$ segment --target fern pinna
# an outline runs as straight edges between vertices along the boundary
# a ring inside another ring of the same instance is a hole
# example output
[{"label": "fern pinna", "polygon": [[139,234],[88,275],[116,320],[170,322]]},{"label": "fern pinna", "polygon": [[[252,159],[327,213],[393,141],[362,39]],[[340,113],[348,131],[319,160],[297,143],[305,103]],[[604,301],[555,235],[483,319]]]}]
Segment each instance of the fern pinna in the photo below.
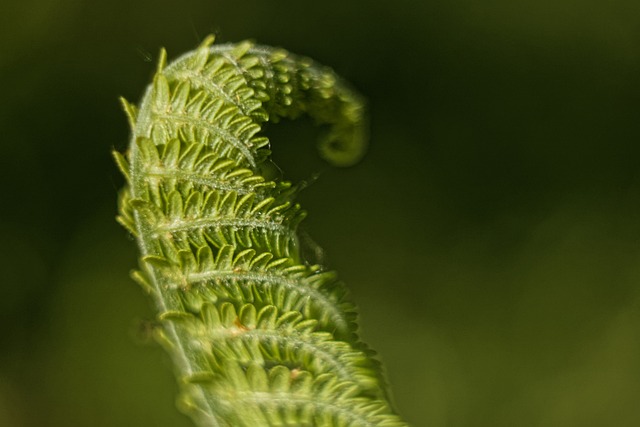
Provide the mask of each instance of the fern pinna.
[{"label": "fern pinna", "polygon": [[181,389],[180,407],[200,426],[405,426],[390,407],[378,364],[357,337],[355,308],[334,273],[308,263],[302,257],[296,229],[305,214],[294,201],[296,189],[289,182],[268,178],[264,172],[270,154],[268,139],[260,133],[262,123],[307,114],[330,129],[319,145],[321,155],[334,164],[346,165],[358,159],[365,148],[365,130],[362,100],[330,70],[283,50],[246,43],[214,45],[211,36],[198,48],[166,66],[166,54],[162,50],[156,74],[138,108],[122,100],[132,126],[131,144],[125,156],[115,152],[116,160],[128,182],[120,197],[120,222],[136,237],[141,253],[141,269],[134,277],[153,298],[161,326],[157,337],[172,357]]}]

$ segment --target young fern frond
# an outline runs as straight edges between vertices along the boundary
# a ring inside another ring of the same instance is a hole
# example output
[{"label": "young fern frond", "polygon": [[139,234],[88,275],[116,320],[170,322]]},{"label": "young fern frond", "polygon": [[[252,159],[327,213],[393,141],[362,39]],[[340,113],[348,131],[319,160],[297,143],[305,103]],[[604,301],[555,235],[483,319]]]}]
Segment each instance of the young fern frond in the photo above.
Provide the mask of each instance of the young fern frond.
[{"label": "young fern frond", "polygon": [[249,43],[214,45],[211,36],[200,47],[167,65],[163,50],[155,76],[138,108],[122,100],[132,127],[132,140],[126,155],[113,154],[128,183],[120,197],[120,222],[136,237],[141,254],[140,269],[133,276],[152,297],[162,327],[157,336],[172,357],[181,389],[181,407],[199,426],[402,426],[406,424],[391,410],[379,364],[357,336],[355,308],[334,273],[307,263],[301,254],[296,227],[306,214],[294,200],[295,190],[289,182],[269,179],[261,171],[270,154],[268,139],[260,133],[262,123],[307,114],[330,129],[319,145],[321,155],[334,164],[347,165],[360,159],[366,140],[362,100],[329,69],[285,51]]}]

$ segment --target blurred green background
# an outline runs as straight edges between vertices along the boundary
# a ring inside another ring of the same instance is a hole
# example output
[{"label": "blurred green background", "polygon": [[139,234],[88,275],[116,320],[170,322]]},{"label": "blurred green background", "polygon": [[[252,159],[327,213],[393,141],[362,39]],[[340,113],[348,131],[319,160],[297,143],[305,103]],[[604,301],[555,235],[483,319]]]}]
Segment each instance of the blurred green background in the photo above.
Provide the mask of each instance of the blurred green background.
[{"label": "blurred green background", "polygon": [[633,0],[574,0],[292,1],[4,0],[0,6],[0,126],[2,198],[0,218],[0,426],[189,426],[191,422],[174,409],[176,389],[168,360],[159,348],[145,341],[145,321],[153,316],[146,298],[127,276],[136,263],[135,245],[115,222],[117,192],[123,181],[112,162],[109,150],[126,148],[129,129],[116,97],[138,100],[150,78],[160,45],[168,48],[170,58],[192,48],[211,31],[223,41],[252,39],[313,57],[347,78],[370,100],[372,147],[361,165],[345,170],[328,169],[313,157],[312,142],[297,142],[316,134],[305,124],[288,124],[269,130],[279,163],[296,180],[323,173],[299,198],[310,214],[303,227],[325,249],[327,263],[340,272],[360,306],[364,336],[385,362],[399,412],[414,426],[640,426],[640,119],[640,2]]}]

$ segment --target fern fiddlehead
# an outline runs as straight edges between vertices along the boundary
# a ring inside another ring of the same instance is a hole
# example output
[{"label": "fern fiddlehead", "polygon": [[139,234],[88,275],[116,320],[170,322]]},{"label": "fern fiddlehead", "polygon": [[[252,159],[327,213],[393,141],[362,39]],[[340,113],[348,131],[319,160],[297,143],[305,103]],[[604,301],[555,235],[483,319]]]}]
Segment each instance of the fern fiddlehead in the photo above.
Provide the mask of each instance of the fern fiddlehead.
[{"label": "fern fiddlehead", "polygon": [[157,71],[138,108],[122,100],[133,131],[127,155],[113,154],[128,183],[120,195],[120,222],[136,237],[141,253],[141,269],[133,276],[152,297],[162,325],[158,338],[172,357],[181,389],[180,407],[200,426],[405,426],[390,408],[378,364],[356,334],[356,310],[333,273],[302,260],[296,229],[305,214],[294,201],[295,189],[289,182],[266,178],[263,167],[269,158],[268,139],[260,134],[262,123],[306,114],[330,128],[319,147],[321,155],[334,164],[346,165],[358,159],[364,150],[365,131],[362,100],[330,70],[282,50],[245,43],[216,45],[210,36],[195,50],[166,65],[166,54],[162,51]]}]

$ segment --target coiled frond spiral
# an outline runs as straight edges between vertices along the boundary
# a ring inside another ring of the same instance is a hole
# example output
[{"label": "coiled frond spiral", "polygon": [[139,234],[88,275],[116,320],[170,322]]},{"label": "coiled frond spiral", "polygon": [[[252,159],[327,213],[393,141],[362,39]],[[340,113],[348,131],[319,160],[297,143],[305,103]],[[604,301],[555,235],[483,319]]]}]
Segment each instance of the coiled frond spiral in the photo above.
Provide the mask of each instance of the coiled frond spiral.
[{"label": "coiled frond spiral", "polygon": [[296,190],[289,182],[265,177],[262,170],[270,155],[269,141],[261,132],[263,123],[306,114],[330,129],[319,145],[320,154],[333,164],[348,165],[361,158],[367,138],[362,99],[329,69],[280,49],[258,46],[250,42],[215,45],[211,36],[197,49],[166,65],[166,54],[162,51],[157,71],[138,108],[122,100],[132,127],[131,145],[125,154],[113,154],[128,183],[120,195],[120,222],[135,236],[141,253],[140,269],[133,276],[152,297],[161,326],[158,337],[171,356],[181,388],[180,406],[200,426],[405,426],[390,406],[378,363],[357,336],[355,307],[334,273],[306,262],[302,256],[296,228],[306,214],[294,200]]}]

